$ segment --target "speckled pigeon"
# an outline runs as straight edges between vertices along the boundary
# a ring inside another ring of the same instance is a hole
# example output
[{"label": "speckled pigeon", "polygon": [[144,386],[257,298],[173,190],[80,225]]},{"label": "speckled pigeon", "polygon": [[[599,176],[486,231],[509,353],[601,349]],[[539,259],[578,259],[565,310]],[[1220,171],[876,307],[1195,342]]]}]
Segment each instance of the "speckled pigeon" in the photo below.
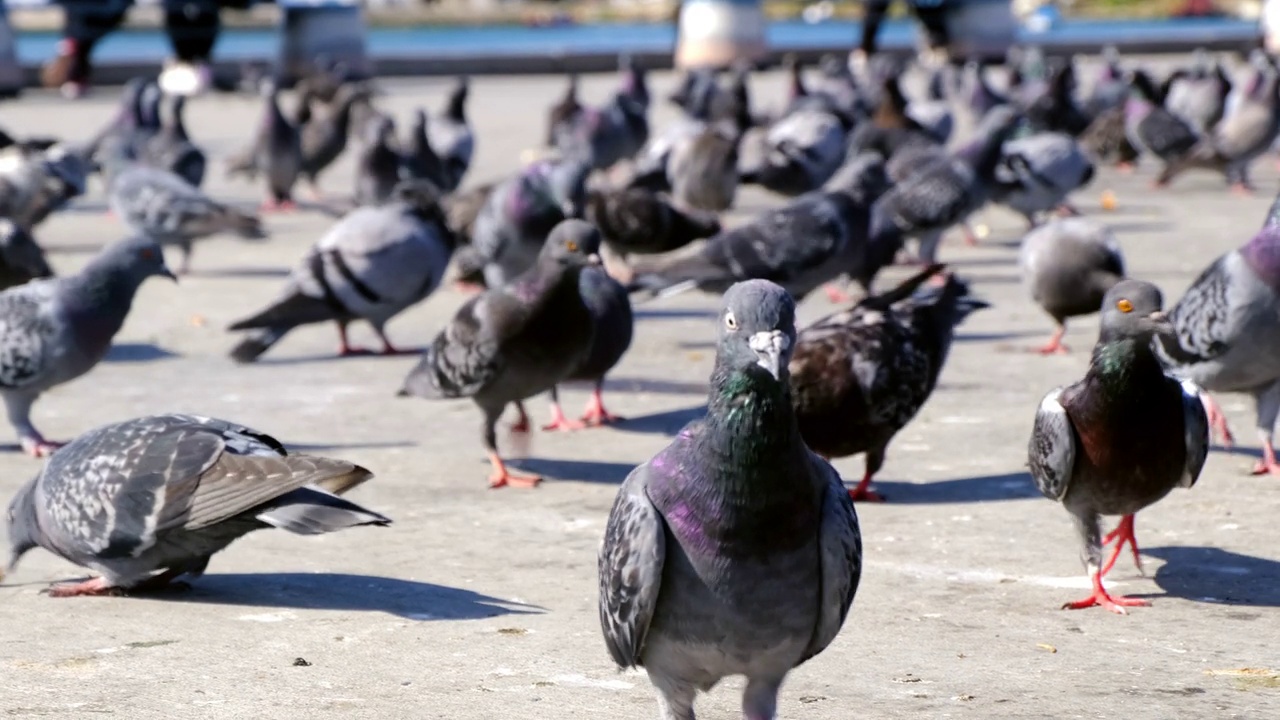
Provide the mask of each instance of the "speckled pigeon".
[{"label": "speckled pigeon", "polygon": [[10,573],[22,555],[39,546],[77,565],[95,570],[100,576],[83,582],[54,585],[49,592],[52,598],[165,590],[183,574],[196,579],[204,573],[211,556],[250,531],[274,527],[301,535],[315,535],[363,525],[387,526],[391,520],[338,496],[372,478],[372,472],[348,462],[304,454],[288,454],[279,441],[261,432],[216,419],[189,415],[170,414],[143,417],[100,427],[83,434],[56,453],[36,477],[21,487],[9,506]]},{"label": "speckled pigeon", "polygon": [[493,469],[489,487],[536,485],[542,479],[510,473],[497,451],[495,425],[508,403],[516,403],[522,417],[517,429],[528,429],[521,401],[551,389],[575,374],[591,351],[596,321],[582,296],[580,286],[582,269],[598,263],[599,231],[586,221],[565,220],[552,231],[533,266],[509,284],[492,287],[464,304],[445,328],[435,338],[405,381],[399,395],[439,399],[470,397],[483,411],[482,435]]},{"label": "speckled pigeon", "polygon": [[847,131],[840,118],[831,112],[817,108],[804,107],[789,113],[775,122],[760,138],[762,159],[759,166],[745,169],[741,176],[742,182],[756,184],[781,195],[792,197],[813,191],[821,187],[839,168],[846,156]]},{"label": "speckled pigeon", "polygon": [[470,167],[475,149],[475,136],[467,118],[466,107],[470,85],[467,77],[459,76],[449,94],[442,114],[431,118],[428,127],[428,138],[431,146],[444,164],[444,175],[447,181],[441,189],[450,193],[458,188]]},{"label": "speckled pigeon", "polygon": [[[1155,347],[1160,357],[1175,375],[1188,378],[1210,392],[1243,392],[1252,395],[1256,409],[1256,425],[1263,447],[1263,455],[1254,472],[1280,475],[1280,463],[1276,462],[1273,439],[1280,410],[1280,221],[1274,208],[1265,225],[1247,244],[1220,257],[1204,270],[1170,312],[1175,334],[1159,337]],[[1223,413],[1207,392],[1202,396],[1212,425],[1228,444],[1232,439]]]},{"label": "speckled pigeon", "polygon": [[826,648],[837,635],[850,610],[862,571],[862,546],[856,511],[835,470],[804,445],[791,406],[787,369],[796,336],[793,302],[782,287],[757,279],[733,286],[726,295],[706,417],[688,424],[666,448],[631,472],[620,488],[609,517],[598,559],[600,622],[610,657],[622,668],[644,667],[656,691],[662,720],[694,720],[694,697],[730,675],[746,675],[742,704],[744,719],[771,720],[776,716],[779,689],[788,673]]},{"label": "speckled pigeon", "polygon": [[369,321],[383,344],[382,354],[399,354],[385,335],[385,324],[399,313],[426,298],[439,286],[456,243],[454,234],[447,228],[436,190],[423,181],[407,181],[395,188],[393,201],[379,207],[358,208],[341,220],[310,249],[292,273],[280,298],[259,313],[230,325],[232,331],[254,330],[230,354],[238,362],[252,362],[294,328],[305,324],[330,321],[337,323],[340,341],[339,356],[367,354],[365,350],[349,345],[346,326],[355,319]]},{"label": "speckled pigeon", "polygon": [[995,176],[996,182],[992,200],[1018,212],[1026,219],[1029,227],[1034,227],[1040,214],[1056,210],[1074,214],[1079,214],[1068,202],[1068,195],[1090,183],[1094,174],[1094,166],[1079,143],[1068,134],[1056,132],[1044,132],[1010,140],[1004,143]]},{"label": "speckled pigeon", "polygon": [[135,232],[143,234],[164,245],[174,245],[182,251],[182,260],[178,273],[189,272],[193,245],[196,240],[219,233],[233,234],[245,239],[263,239],[266,234],[257,216],[215,201],[202,191],[171,172],[135,163],[110,173],[112,179],[107,191],[111,210]]},{"label": "speckled pigeon", "polygon": [[1158,91],[1153,80],[1142,69],[1131,72],[1131,93],[1125,104],[1125,128],[1128,139],[1137,148],[1154,156],[1163,161],[1166,167],[1184,157],[1199,142],[1199,136],[1191,126],[1161,105]]},{"label": "speckled pigeon", "polygon": [[1099,312],[1104,294],[1125,276],[1123,258],[1113,233],[1106,225],[1090,218],[1061,218],[1052,220],[1029,232],[1022,241],[1019,257],[1019,263],[1024,282],[1033,300],[1053,318],[1057,326],[1051,339],[1037,351],[1043,354],[1064,353],[1069,350],[1062,342],[1067,318]]},{"label": "speckled pigeon", "polygon": [[87,373],[107,354],[113,338],[123,324],[141,282],[152,276],[174,277],[164,263],[161,248],[151,239],[136,238],[110,244],[77,274],[32,282],[0,292],[0,390],[9,418],[26,452],[38,456],[47,455],[59,446],[44,439],[30,421],[30,407],[43,392]]},{"label": "speckled pigeon", "polygon": [[0,290],[23,284],[34,279],[52,277],[54,273],[48,264],[43,250],[28,230],[6,218],[0,218]]},{"label": "speckled pigeon", "polygon": [[[1127,542],[1140,569],[1139,550],[1134,533],[1134,514],[1162,499],[1176,487],[1191,488],[1200,474],[1208,453],[1208,424],[1197,386],[1189,381],[1180,382],[1165,374],[1151,347],[1153,337],[1172,333],[1172,326],[1161,311],[1162,297],[1155,285],[1128,279],[1113,286],[1103,300],[1100,336],[1084,379],[1046,394],[1037,410],[1028,450],[1031,475],[1043,495],[1064,505],[1073,517],[1084,547],[1083,557],[1093,589],[1089,597],[1063,606],[1074,610],[1097,605],[1124,615],[1127,607],[1149,605],[1145,600],[1108,594],[1101,578],[1112,568]],[[1099,515],[1122,515],[1117,528],[1102,538]],[[1103,545],[1116,542],[1105,565],[1102,560]]]},{"label": "speckled pigeon", "polygon": [[264,99],[263,112],[251,146],[228,161],[227,172],[229,176],[244,175],[255,179],[260,172],[265,178],[269,195],[263,204],[264,209],[293,209],[295,205],[292,194],[293,188],[302,170],[302,146],[299,128],[282,113],[278,102],[279,88],[274,81],[265,81],[260,89]]},{"label": "speckled pigeon", "polygon": [[1181,68],[1172,73],[1164,82],[1162,92],[1165,107],[1189,124],[1197,133],[1204,135],[1212,130],[1223,116],[1233,85],[1220,63],[1212,62],[1206,51],[1199,48],[1195,51],[1190,69]]},{"label": "speckled pigeon", "polygon": [[866,453],[864,477],[850,495],[854,500],[882,500],[868,487],[884,462],[886,450],[893,437],[915,416],[934,390],[949,350],[954,328],[972,312],[989,306],[968,294],[968,284],[950,275],[942,286],[916,291],[917,287],[944,268],[933,264],[887,293],[865,298],[852,308],[821,319],[801,331],[790,369],[792,397],[800,431],[808,447],[826,459]]}]

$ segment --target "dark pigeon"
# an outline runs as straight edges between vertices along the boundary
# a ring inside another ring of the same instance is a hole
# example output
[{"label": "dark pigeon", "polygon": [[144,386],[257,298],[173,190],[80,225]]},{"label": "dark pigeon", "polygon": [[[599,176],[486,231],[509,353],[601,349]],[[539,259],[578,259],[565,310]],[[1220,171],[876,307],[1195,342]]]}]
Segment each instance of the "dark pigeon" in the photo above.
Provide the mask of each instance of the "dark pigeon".
[{"label": "dark pigeon", "polygon": [[598,559],[600,621],[608,653],[620,668],[644,667],[658,693],[659,715],[665,720],[694,720],[694,697],[730,675],[746,675],[743,717],[770,720],[776,716],[779,689],[788,673],[825,649],[835,638],[849,613],[862,570],[862,547],[856,511],[835,470],[805,446],[792,410],[786,369],[796,338],[793,301],[780,286],[756,279],[735,285],[726,293],[707,415],[687,425],[665,449],[630,473],[621,486],[610,514]]},{"label": "dark pigeon", "polygon": [[1196,49],[1191,67],[1178,69],[1165,80],[1161,93],[1166,107],[1173,113],[1188,123],[1197,133],[1204,135],[1213,130],[1224,114],[1228,98],[1233,85],[1220,63],[1212,62],[1207,52],[1202,49]]},{"label": "dark pigeon", "polygon": [[585,107],[555,129],[554,146],[563,156],[585,158],[593,169],[608,169],[620,161],[634,157],[649,139],[648,109],[650,100],[645,72],[625,56],[621,61],[622,79],[621,86],[609,101],[601,107]]},{"label": "dark pigeon", "polygon": [[[1037,409],[1028,451],[1031,474],[1042,494],[1063,504],[1073,517],[1084,547],[1083,556],[1093,589],[1090,597],[1063,606],[1075,610],[1097,605],[1124,615],[1127,607],[1149,605],[1146,600],[1109,595],[1101,579],[1112,568],[1127,542],[1141,570],[1139,551],[1134,534],[1134,514],[1161,499],[1176,487],[1190,488],[1201,473],[1208,451],[1208,424],[1196,385],[1167,377],[1151,348],[1152,337],[1172,333],[1172,326],[1161,311],[1162,297],[1155,285],[1128,279],[1110,289],[1103,301],[1100,336],[1084,379],[1048,393]],[[1102,538],[1099,515],[1122,515],[1118,528]],[[1105,564],[1102,560],[1102,547],[1113,540],[1116,544]]]},{"label": "dark pigeon", "polygon": [[266,81],[261,90],[264,100],[263,112],[252,145],[246,150],[228,161],[227,175],[244,175],[255,179],[259,173],[265,177],[269,196],[264,203],[264,209],[291,209],[295,207],[292,191],[302,169],[302,148],[300,131],[296,124],[282,113],[278,102],[279,90],[276,82]]},{"label": "dark pigeon", "polygon": [[[625,287],[608,275],[601,267],[587,267],[580,274],[579,287],[584,302],[595,322],[590,352],[576,370],[569,376],[569,380],[588,381],[594,384],[592,396],[579,420],[587,426],[597,426],[619,421],[620,417],[608,412],[603,404],[602,393],[605,375],[614,368],[629,348],[633,339],[634,321],[629,295]],[[553,408],[553,425],[557,425],[555,415],[563,419],[563,412]],[[553,402],[558,403],[553,389]]]},{"label": "dark pigeon", "polygon": [[196,579],[204,573],[211,556],[250,531],[275,527],[300,535],[315,535],[363,525],[387,526],[391,520],[338,496],[372,478],[370,471],[348,462],[303,454],[289,454],[276,439],[255,430],[207,417],[173,414],[142,417],[90,430],[59,450],[35,478],[24,485],[9,504],[10,574],[24,553],[39,546],[74,564],[99,571],[100,576],[83,582],[53,585],[48,594],[55,597],[162,591],[183,574]]},{"label": "dark pigeon", "polygon": [[402,158],[395,146],[395,129],[393,120],[385,115],[378,115],[367,123],[363,129],[362,146],[357,160],[356,179],[354,198],[357,206],[372,206],[382,204],[389,199],[400,178]]},{"label": "dark pigeon", "polygon": [[362,83],[347,83],[340,86],[329,108],[322,114],[312,115],[306,123],[300,123],[300,138],[302,158],[299,175],[308,185],[315,196],[320,198],[319,179],[321,174],[339,158],[346,149],[351,131],[353,110],[356,105],[368,102],[372,95],[371,87]]},{"label": "dark pigeon", "polygon": [[34,279],[53,277],[54,274],[48,263],[44,252],[28,230],[8,219],[0,218],[0,290],[24,284]]},{"label": "dark pigeon", "polygon": [[162,120],[158,131],[140,148],[137,159],[142,163],[177,175],[193,186],[200,187],[204,179],[207,163],[205,154],[190,138],[184,124],[185,95],[173,95],[170,101],[168,116]]},{"label": "dark pigeon", "polygon": [[414,121],[410,129],[408,141],[402,145],[400,175],[405,179],[426,181],[441,189],[449,187],[452,181],[444,162],[431,145],[429,135],[429,119],[425,110],[419,109],[414,113]]},{"label": "dark pigeon", "polygon": [[444,164],[446,183],[440,190],[453,193],[460,186],[471,165],[475,149],[475,136],[467,118],[466,107],[470,86],[468,78],[460,75],[449,93],[443,113],[431,118],[428,128],[428,138],[431,146]]},{"label": "dark pigeon", "polygon": [[713,213],[694,210],[682,210],[666,197],[643,188],[618,189],[588,192],[585,217],[600,229],[611,260],[626,263],[628,256],[635,254],[659,254],[679,249],[696,240],[712,236],[720,232],[721,224]]},{"label": "dark pigeon", "polygon": [[1135,147],[1160,159],[1167,166],[1182,159],[1199,142],[1199,136],[1191,126],[1162,106],[1158,91],[1153,80],[1144,71],[1136,70],[1131,73],[1132,91],[1125,105],[1125,128],[1128,139]]}]

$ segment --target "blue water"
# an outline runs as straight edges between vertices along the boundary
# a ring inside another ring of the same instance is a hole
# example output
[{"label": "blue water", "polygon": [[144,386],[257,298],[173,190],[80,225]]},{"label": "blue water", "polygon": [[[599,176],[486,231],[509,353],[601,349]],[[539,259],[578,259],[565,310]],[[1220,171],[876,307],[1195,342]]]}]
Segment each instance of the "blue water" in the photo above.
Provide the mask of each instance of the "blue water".
[{"label": "blue water", "polygon": [[[577,53],[660,52],[674,47],[674,28],[668,24],[604,24],[538,28],[510,25],[446,28],[373,28],[367,33],[368,49],[373,57],[406,56],[454,56],[471,54],[558,55]],[[1225,38],[1242,38],[1258,32],[1256,22],[1226,19],[1189,19],[1185,20],[1064,21],[1042,35],[1023,31],[1024,41],[1104,43],[1148,38],[1202,42]],[[781,49],[852,46],[858,34],[858,22],[835,21],[812,25],[797,20],[770,23],[767,33],[770,46]],[[97,61],[156,60],[171,53],[166,37],[160,31],[121,31],[106,38],[95,55]],[[215,53],[222,59],[259,59],[274,56],[278,34],[270,30],[227,30],[220,39]],[[56,33],[21,33],[17,39],[18,56],[25,63],[39,63],[55,53]],[[908,21],[886,22],[880,33],[881,44],[890,47],[912,43],[916,28]]]}]

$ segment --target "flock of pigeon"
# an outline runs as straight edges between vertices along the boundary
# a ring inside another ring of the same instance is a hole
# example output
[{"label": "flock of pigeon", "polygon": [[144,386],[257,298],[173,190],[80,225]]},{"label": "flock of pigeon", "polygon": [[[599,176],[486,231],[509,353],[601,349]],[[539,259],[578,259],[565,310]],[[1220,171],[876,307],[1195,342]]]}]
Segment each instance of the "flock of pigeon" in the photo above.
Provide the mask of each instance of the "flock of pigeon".
[{"label": "flock of pigeon", "polygon": [[[600,620],[609,653],[620,667],[644,667],[657,689],[663,718],[692,719],[694,696],[730,674],[746,675],[745,717],[772,718],[785,674],[830,644],[850,612],[863,556],[854,501],[882,499],[869,487],[895,434],[909,423],[936,387],[957,324],[987,305],[936,258],[943,233],[957,227],[974,242],[968,219],[989,204],[1005,205],[1028,220],[1019,262],[1032,297],[1059,326],[1041,352],[1061,352],[1065,319],[1101,311],[1101,333],[1084,379],[1046,395],[1036,412],[1028,459],[1037,487],[1075,517],[1094,593],[1068,608],[1100,606],[1119,613],[1144,601],[1110,595],[1101,583],[1127,543],[1139,563],[1133,514],[1198,479],[1212,429],[1231,440],[1211,391],[1253,393],[1264,447],[1258,471],[1280,474],[1271,438],[1280,402],[1280,201],[1250,242],[1214,262],[1168,313],[1156,286],[1127,277],[1117,240],[1102,222],[1079,216],[1067,197],[1092,179],[1096,163],[1159,159],[1161,186],[1188,169],[1216,169],[1237,190],[1248,190],[1249,167],[1280,135],[1279,70],[1260,53],[1236,80],[1205,53],[1161,83],[1107,51],[1097,79],[1078,88],[1074,64],[1032,51],[1011,58],[999,91],[983,66],[925,68],[924,90],[913,98],[901,86],[903,68],[878,58],[861,68],[831,58],[815,75],[790,62],[787,104],[773,115],[752,106],[749,68],[688,72],[670,98],[684,117],[651,132],[646,72],[624,61],[617,92],[601,107],[582,103],[575,77],[548,112],[547,153],[501,181],[462,189],[476,142],[466,115],[469,84],[460,78],[440,115],[417,112],[407,140],[376,106],[377,86],[322,70],[298,84],[291,113],[274,82],[262,84],[263,112],[251,144],[225,163],[228,175],[265,180],[264,210],[291,210],[299,179],[321,200],[318,179],[355,138],[357,173],[351,206],[299,261],[275,302],[230,327],[240,338],[230,358],[248,364],[305,323],[335,322],[343,355],[371,352],[350,346],[346,327],[358,319],[372,324],[388,354],[400,352],[383,331],[388,320],[436,291],[452,263],[457,281],[474,292],[422,354],[399,393],[428,399],[471,398],[480,409],[492,486],[535,486],[541,478],[512,474],[498,451],[496,425],[508,405],[520,413],[514,431],[530,430],[524,400],[548,393],[553,431],[615,422],[601,399],[603,380],[633,342],[633,302],[693,289],[723,295],[707,412],[624,480],[599,554]],[[29,411],[42,392],[89,372],[107,353],[140,284],[152,276],[172,277],[162,246],[177,246],[187,273],[194,242],[218,234],[265,238],[260,216],[217,201],[201,190],[209,159],[183,127],[183,98],[165,98],[152,79],[129,82],[114,121],[84,144],[0,138],[0,394],[24,451],[51,459],[9,504],[10,572],[24,553],[38,546],[100,574],[89,581],[53,586],[51,596],[153,591],[204,571],[211,556],[247,532],[271,526],[309,535],[391,520],[341,497],[373,474],[348,462],[290,452],[266,433],[217,419],[177,414],[142,417],[88,431],[63,447],[42,437]],[[54,278],[31,232],[50,214],[84,192],[91,174],[100,173],[112,211],[132,231],[73,275]],[[786,201],[731,229],[719,222],[742,185],[759,185]],[[820,286],[842,309],[799,329],[795,303]],[[580,420],[570,419],[557,403],[558,384],[588,381],[596,388]],[[826,460],[865,453],[865,475],[851,491]],[[876,275],[893,262],[920,264],[919,270],[890,290],[875,290]],[[1121,515],[1117,529],[1102,537],[1100,515]],[[848,299],[846,280],[860,285],[861,300]]]}]

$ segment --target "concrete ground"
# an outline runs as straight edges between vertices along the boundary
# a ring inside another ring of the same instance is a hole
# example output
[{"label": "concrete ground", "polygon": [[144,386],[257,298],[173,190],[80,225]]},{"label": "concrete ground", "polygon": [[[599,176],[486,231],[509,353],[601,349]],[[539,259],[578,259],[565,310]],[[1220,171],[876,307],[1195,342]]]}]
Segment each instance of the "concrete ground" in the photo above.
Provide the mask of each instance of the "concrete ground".
[{"label": "concrete ground", "polygon": [[[235,341],[222,328],[274,298],[291,266],[332,221],[307,212],[269,218],[272,239],[259,245],[215,238],[197,248],[196,273],[175,286],[158,279],[145,285],[109,359],[87,376],[48,395],[36,405],[35,421],[50,438],[69,438],[96,425],[148,413],[185,410],[235,420],[273,433],[293,449],[347,458],[378,473],[352,497],[395,518],[395,525],[312,538],[262,531],[219,555],[189,593],[160,598],[50,599],[41,589],[84,572],[42,551],[32,552],[0,588],[0,708],[6,716],[161,718],[447,718],[451,720],[652,717],[655,703],[643,674],[615,672],[599,637],[594,557],[617,483],[700,411],[712,360],[716,298],[691,294],[640,307],[635,344],[608,384],[608,406],[631,420],[611,429],[499,439],[508,454],[549,479],[538,490],[487,490],[477,411],[468,401],[430,403],[393,397],[414,357],[332,360],[336,337],[331,325],[299,329],[253,367],[234,366],[225,355]],[[1037,495],[1026,472],[1026,443],[1036,403],[1047,389],[1081,377],[1097,330],[1093,318],[1071,323],[1071,355],[1045,358],[1028,352],[1052,327],[1021,289],[1014,257],[1022,223],[1002,210],[982,214],[991,232],[978,249],[948,240],[941,253],[993,305],[964,324],[934,397],[894,442],[878,486],[890,502],[859,506],[867,569],[849,620],[832,647],[791,675],[782,693],[781,717],[815,720],[862,718],[1280,718],[1280,559],[1274,515],[1278,479],[1247,475],[1256,447],[1247,398],[1221,398],[1244,447],[1213,453],[1195,490],[1175,492],[1138,519],[1148,576],[1121,559],[1110,585],[1153,601],[1127,617],[1057,608],[1087,591],[1074,531],[1063,509]],[[1076,200],[1086,214],[1100,214],[1099,193],[1112,189],[1119,208],[1102,216],[1115,227],[1134,275],[1160,284],[1171,303],[1213,258],[1245,241],[1257,229],[1277,183],[1273,160],[1258,163],[1259,197],[1230,196],[1218,177],[1189,174],[1168,191],[1150,192],[1151,162],[1130,177],[1106,169]],[[541,137],[544,107],[563,85],[559,78],[476,79],[471,110],[481,139],[471,183],[502,176]],[[96,190],[38,231],[60,273],[74,272],[102,244],[123,235]],[[86,137],[109,115],[110,96],[74,104],[38,94],[3,109],[9,131]],[[255,99],[204,98],[189,106],[191,131],[217,157],[233,151],[248,137],[258,112]],[[391,323],[392,338],[406,345],[427,343],[465,298],[450,288]],[[382,105],[402,119],[416,104],[439,105],[444,81],[391,84]],[[740,682],[729,681],[699,701],[700,718],[738,718]],[[0,455],[0,496],[8,496],[40,466],[9,448]],[[216,195],[249,205],[258,190],[229,183],[214,169],[208,188]],[[351,155],[324,179],[331,192],[350,191]],[[738,220],[780,200],[746,191]],[[757,84],[763,105],[774,102],[782,86],[775,74]],[[820,294],[801,306],[805,322],[831,309]],[[583,94],[603,99],[611,80],[588,77]],[[862,475],[860,458],[836,463],[849,479]],[[565,392],[566,408],[578,409],[587,393],[579,387]],[[654,81],[657,92],[672,86],[665,74]],[[659,105],[658,127],[673,116]]]}]

